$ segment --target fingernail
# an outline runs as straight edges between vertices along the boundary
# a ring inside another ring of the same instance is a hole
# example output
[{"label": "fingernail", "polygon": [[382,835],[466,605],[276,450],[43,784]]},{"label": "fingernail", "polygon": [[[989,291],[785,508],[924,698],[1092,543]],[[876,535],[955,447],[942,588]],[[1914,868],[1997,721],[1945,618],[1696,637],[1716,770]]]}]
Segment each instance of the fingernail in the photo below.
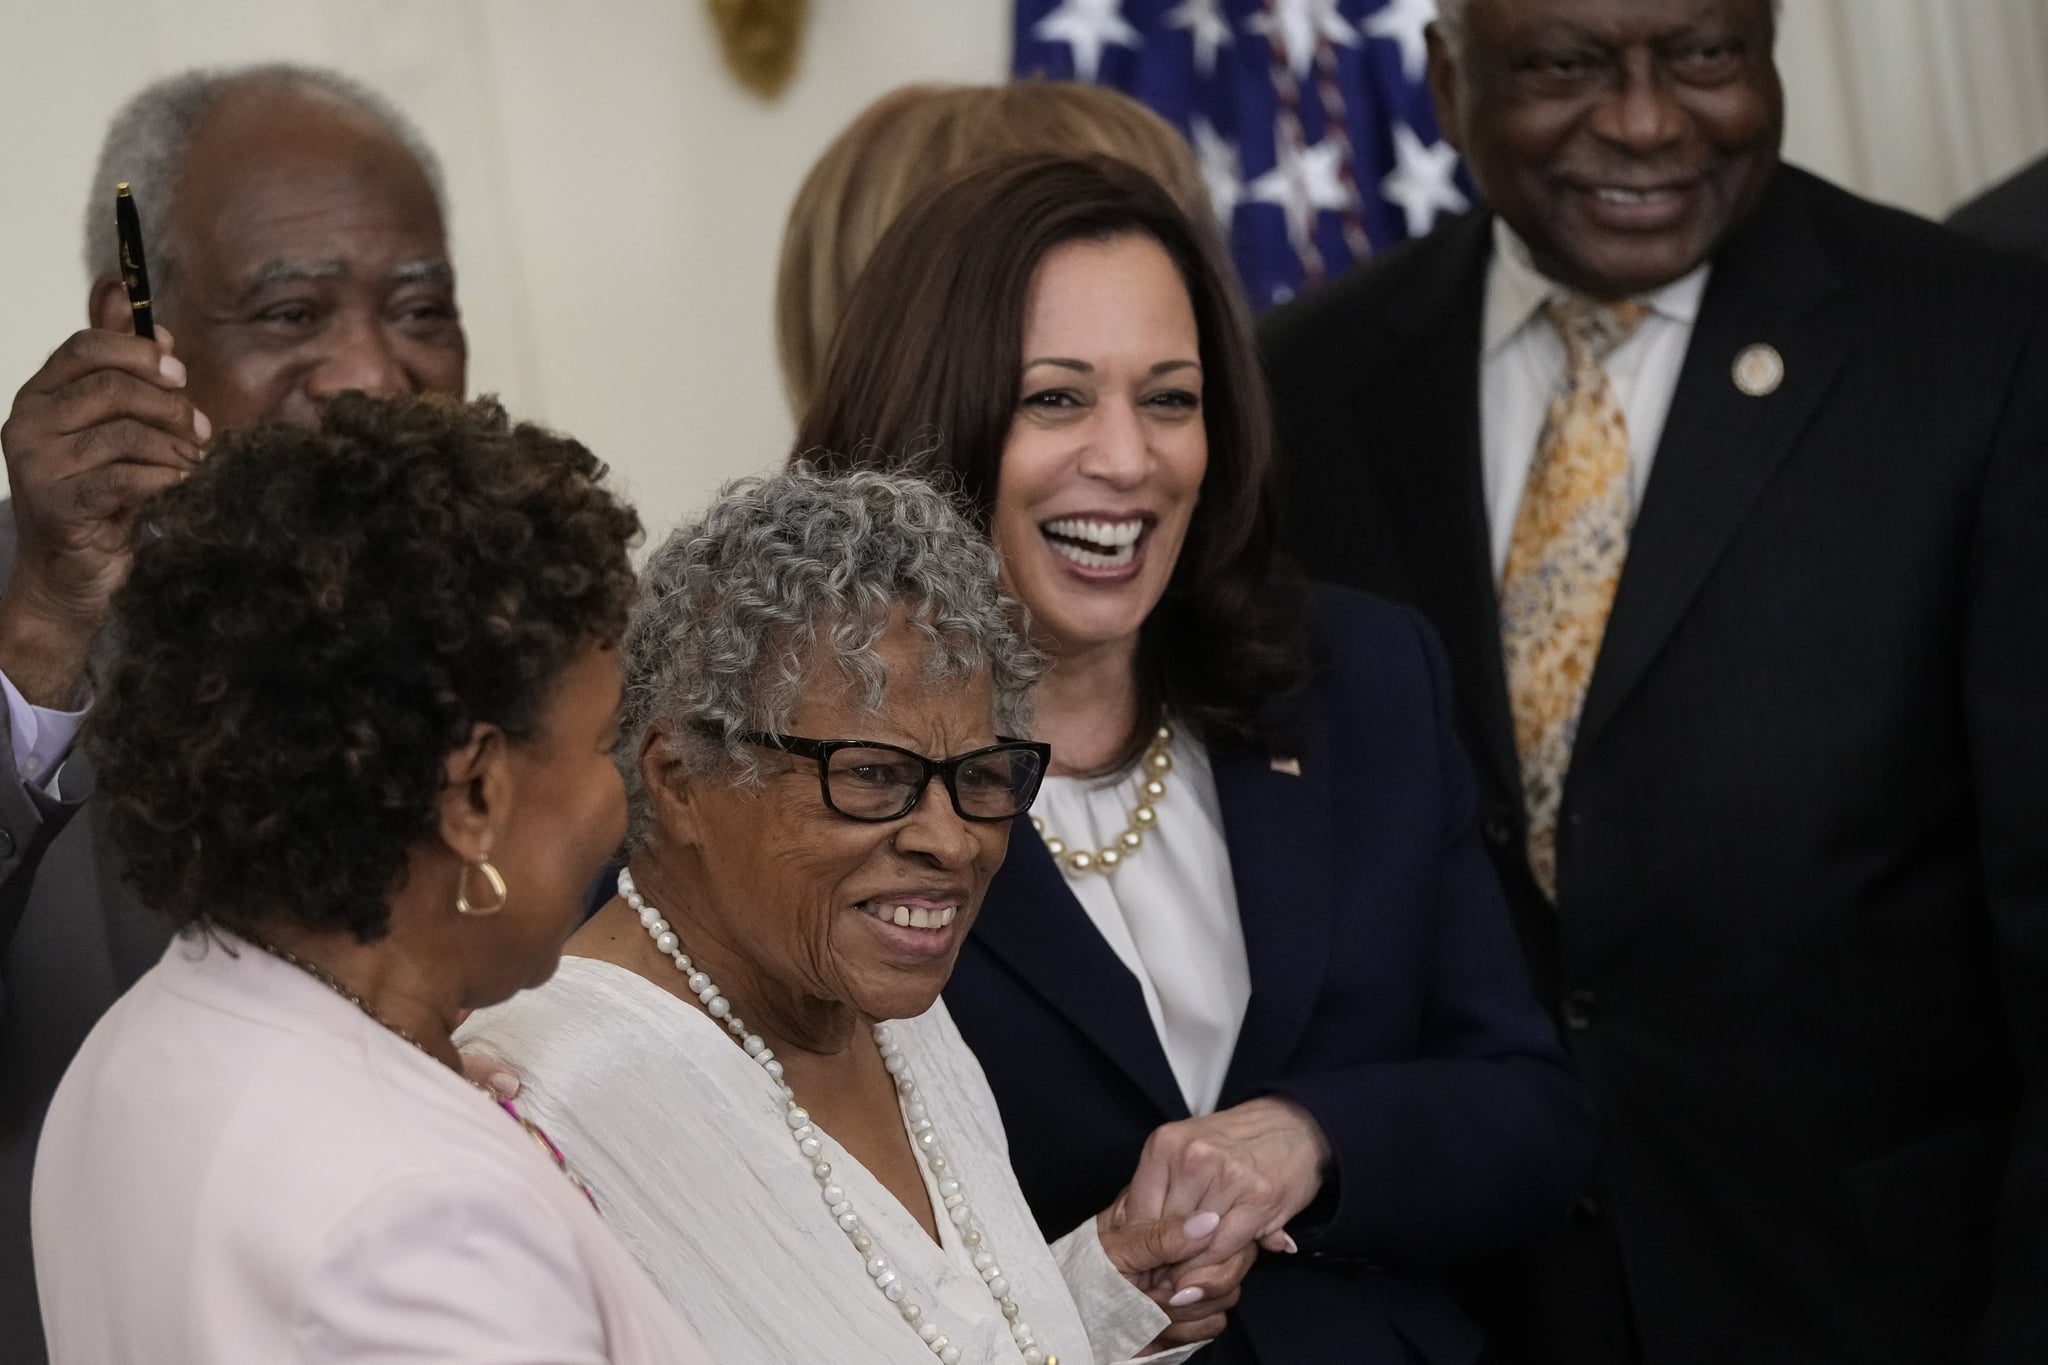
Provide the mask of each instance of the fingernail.
[{"label": "fingernail", "polygon": [[508,1099],[516,1096],[520,1088],[519,1078],[507,1071],[494,1071],[488,1075],[486,1083],[500,1099]]},{"label": "fingernail", "polygon": [[1221,1218],[1219,1214],[1203,1210],[1188,1218],[1183,1227],[1184,1235],[1191,1239],[1205,1238],[1214,1232],[1220,1224]]},{"label": "fingernail", "polygon": [[183,363],[173,355],[160,355],[159,360],[159,372],[165,381],[175,387],[183,387],[187,381],[187,371]]},{"label": "fingernail", "polygon": [[1170,1305],[1176,1307],[1185,1307],[1201,1301],[1206,1296],[1201,1288],[1191,1286],[1174,1294],[1169,1300]]},{"label": "fingernail", "polygon": [[212,433],[212,426],[210,421],[203,412],[195,410],[193,416],[193,424],[195,432],[201,442],[209,440]]},{"label": "fingernail", "polygon": [[1281,1249],[1285,1254],[1293,1255],[1299,1252],[1298,1244],[1291,1236],[1283,1231],[1280,1235],[1282,1244]]}]

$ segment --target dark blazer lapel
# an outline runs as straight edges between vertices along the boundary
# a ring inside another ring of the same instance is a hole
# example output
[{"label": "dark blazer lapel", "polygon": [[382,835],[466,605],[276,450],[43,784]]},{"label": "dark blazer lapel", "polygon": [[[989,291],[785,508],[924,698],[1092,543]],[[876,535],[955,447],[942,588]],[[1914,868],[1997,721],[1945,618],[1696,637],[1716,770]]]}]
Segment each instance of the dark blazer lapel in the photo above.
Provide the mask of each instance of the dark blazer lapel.
[{"label": "dark blazer lapel", "polygon": [[[1836,381],[1855,338],[1848,310],[1828,307],[1839,279],[1806,211],[1804,174],[1785,167],[1754,217],[1717,256],[1631,540],[1623,573],[1584,706],[1575,746],[1587,748],[1642,677],[1743,520]],[[1759,342],[1774,347],[1783,359],[1783,381],[1772,393],[1756,398],[1737,389],[1733,373],[1737,356]]]},{"label": "dark blazer lapel", "polygon": [[1002,873],[991,885],[973,931],[975,939],[1067,1019],[1138,1086],[1167,1120],[1187,1116],[1186,1104],[1157,1037],[1138,982],[1103,939],[1028,821],[1016,821]]},{"label": "dark blazer lapel", "polygon": [[1286,1060],[1304,1030],[1319,994],[1331,931],[1332,774],[1315,730],[1302,731],[1298,724],[1277,729],[1303,736],[1290,754],[1250,748],[1213,751],[1212,760],[1248,961],[1251,995],[1220,1096],[1224,1107],[1237,1102],[1251,1078],[1270,1074]]},{"label": "dark blazer lapel", "polygon": [[1445,240],[1432,256],[1433,269],[1388,310],[1390,354],[1381,374],[1389,400],[1384,409],[1375,408],[1375,393],[1361,395],[1361,427],[1373,440],[1392,444],[1396,456],[1375,462],[1386,473],[1384,490],[1403,536],[1403,562],[1414,567],[1406,596],[1432,620],[1442,637],[1484,762],[1504,791],[1519,792],[1519,774],[1499,639],[1497,588],[1493,580],[1482,480],[1479,371],[1487,263],[1491,250],[1491,216],[1478,212],[1442,230]]}]

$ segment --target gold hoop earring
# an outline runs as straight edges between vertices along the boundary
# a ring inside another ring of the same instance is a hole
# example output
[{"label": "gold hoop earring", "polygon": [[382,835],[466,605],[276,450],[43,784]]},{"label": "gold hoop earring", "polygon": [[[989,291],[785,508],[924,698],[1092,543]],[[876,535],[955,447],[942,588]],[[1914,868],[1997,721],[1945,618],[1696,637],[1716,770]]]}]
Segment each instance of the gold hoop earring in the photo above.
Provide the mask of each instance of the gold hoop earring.
[{"label": "gold hoop earring", "polygon": [[[472,865],[465,865],[459,879],[455,907],[458,913],[467,916],[483,916],[497,913],[505,906],[508,892],[504,878],[486,858]],[[482,871],[496,900],[486,905],[473,904],[467,897],[467,879],[472,870]]]}]

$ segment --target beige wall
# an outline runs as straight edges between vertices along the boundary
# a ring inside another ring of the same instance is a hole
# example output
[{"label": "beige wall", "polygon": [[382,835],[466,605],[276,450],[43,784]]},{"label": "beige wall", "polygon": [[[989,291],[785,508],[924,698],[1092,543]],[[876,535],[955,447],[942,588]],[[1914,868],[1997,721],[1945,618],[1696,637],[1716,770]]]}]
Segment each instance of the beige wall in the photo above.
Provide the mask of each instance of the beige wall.
[{"label": "beige wall", "polygon": [[1937,216],[2048,148],[2048,0],[1785,0],[1779,51],[1788,89],[1788,154],[1871,197]]},{"label": "beige wall", "polygon": [[[449,169],[455,249],[472,344],[472,386],[581,437],[615,465],[657,532],[703,501],[720,480],[778,461],[791,432],[773,362],[769,300],[782,216],[808,163],[850,115],[881,91],[910,79],[996,80],[1007,66],[1011,0],[815,0],[807,60],[788,94],[772,106],[747,95],[725,74],[700,0],[0,0],[0,396],[8,395],[84,317],[78,227],[93,152],[112,108],[148,78],[191,65],[285,58],[330,64],[370,81],[416,115]],[[1962,0],[1790,0],[1781,55],[1793,108],[1790,154],[1856,188],[1933,212],[2048,142],[2046,55],[2024,35],[2048,33],[2048,0],[1997,0],[1967,25],[1960,45],[1935,41]]]}]

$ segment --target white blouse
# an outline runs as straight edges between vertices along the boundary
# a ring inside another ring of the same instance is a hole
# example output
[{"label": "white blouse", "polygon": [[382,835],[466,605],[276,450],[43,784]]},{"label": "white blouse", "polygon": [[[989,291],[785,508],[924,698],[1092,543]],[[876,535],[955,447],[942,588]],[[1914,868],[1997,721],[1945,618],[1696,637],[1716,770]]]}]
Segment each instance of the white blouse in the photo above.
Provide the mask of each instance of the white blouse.
[{"label": "white blouse", "polygon": [[[1125,857],[1113,874],[1066,875],[1066,881],[1101,935],[1139,984],[1149,1016],[1192,1115],[1210,1114],[1216,1105],[1251,993],[1248,964],[1213,770],[1204,746],[1177,728],[1168,749],[1174,765],[1165,778],[1166,796],[1156,804],[1158,822],[1137,851]],[[1097,849],[1110,844],[1128,825],[1143,777],[1129,772],[1107,778],[1047,777],[1033,809],[1048,835],[1062,839],[1071,848]]]},{"label": "white blouse", "polygon": [[[607,1221],[719,1359],[733,1361],[831,1361],[838,1365],[932,1365],[933,1353],[876,1286],[824,1203],[810,1165],[789,1136],[783,1100],[761,1068],[704,1012],[618,965],[571,956],[549,984],[471,1017],[457,1041],[503,1058],[522,1077],[521,1109],[546,1128],[589,1184]],[[983,1073],[940,1002],[924,1015],[891,1026],[970,1205],[1040,1346],[1069,1365],[1129,1358],[1167,1326],[1166,1314],[1116,1273],[1089,1224],[1048,1249],[1010,1169],[1006,1135]],[[941,1246],[861,1163],[822,1134],[834,1179],[928,1318],[960,1348],[963,1365],[1023,1365],[1005,1320],[949,1221],[940,1219]],[[1163,1364],[1185,1358],[1185,1348],[1146,1358]],[[920,1162],[934,1209],[944,1205]]]}]

